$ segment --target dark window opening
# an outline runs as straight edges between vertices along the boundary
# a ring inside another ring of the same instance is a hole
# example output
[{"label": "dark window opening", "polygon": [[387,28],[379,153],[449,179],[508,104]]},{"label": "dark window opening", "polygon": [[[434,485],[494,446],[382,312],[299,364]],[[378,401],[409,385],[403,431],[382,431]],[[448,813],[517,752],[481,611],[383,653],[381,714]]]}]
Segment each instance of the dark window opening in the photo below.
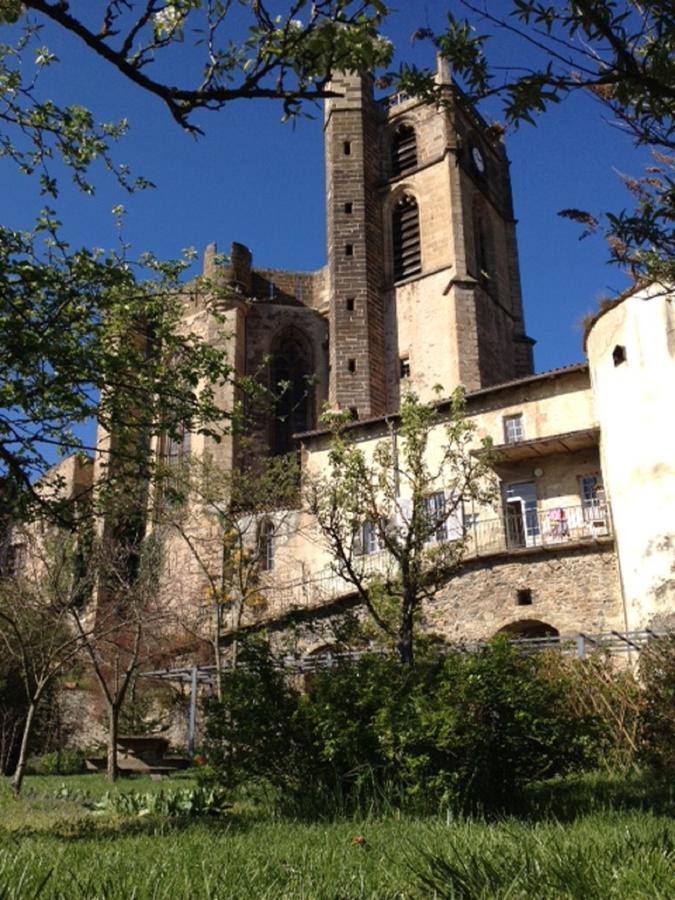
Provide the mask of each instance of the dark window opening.
[{"label": "dark window opening", "polygon": [[309,430],[314,426],[311,352],[307,341],[301,334],[289,333],[278,345],[272,354],[270,380],[274,396],[275,410],[271,448],[274,455],[284,455],[296,449],[293,434]]},{"label": "dark window opening", "polygon": [[353,203],[351,202],[346,202],[344,205],[344,210],[345,214],[351,215],[353,211]]},{"label": "dark window opening", "polygon": [[414,198],[410,195],[406,195],[399,200],[394,209],[392,223],[393,245],[393,259],[394,277],[396,281],[421,273],[421,254],[419,216],[418,206]]},{"label": "dark window opening", "polygon": [[353,256],[353,244],[350,243],[345,245],[345,256],[349,257]]},{"label": "dark window opening", "polygon": [[517,589],[517,605],[522,606],[532,605],[532,590],[528,588],[522,589]]},{"label": "dark window opening", "polygon": [[346,140],[343,144],[344,155],[351,155],[351,142]]},{"label": "dark window opening", "polygon": [[358,420],[359,416],[358,409],[357,407],[353,406],[349,407],[348,411],[352,420]]},{"label": "dark window opening", "polygon": [[411,373],[410,366],[410,362],[408,357],[404,357],[400,359],[400,368],[399,373],[400,379],[405,379],[409,378]]},{"label": "dark window opening", "polygon": [[613,363],[616,368],[627,360],[626,350],[625,346],[620,345],[616,345],[612,353]]},{"label": "dark window opening", "polygon": [[416,136],[414,128],[409,125],[403,124],[398,127],[394,133],[392,144],[392,156],[391,160],[392,172],[395,177],[417,168],[417,159]]},{"label": "dark window opening", "polygon": [[351,297],[350,297],[346,299],[346,305],[347,311],[352,312],[355,310],[355,298]]},{"label": "dark window opening", "polygon": [[353,374],[356,370],[356,360],[354,359],[349,359],[348,362],[348,371]]}]

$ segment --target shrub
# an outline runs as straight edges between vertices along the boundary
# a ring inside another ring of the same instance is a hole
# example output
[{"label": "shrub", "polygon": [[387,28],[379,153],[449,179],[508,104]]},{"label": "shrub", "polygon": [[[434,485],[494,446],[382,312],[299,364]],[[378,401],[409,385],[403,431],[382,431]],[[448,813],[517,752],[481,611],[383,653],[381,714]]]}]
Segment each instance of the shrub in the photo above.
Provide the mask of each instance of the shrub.
[{"label": "shrub", "polygon": [[27,774],[38,775],[70,775],[79,774],[86,771],[85,762],[85,755],[83,751],[68,749],[62,749],[29,758],[26,769]]},{"label": "shrub", "polygon": [[504,809],[512,803],[519,788],[530,781],[585,767],[593,761],[599,733],[596,718],[572,713],[559,683],[545,675],[540,658],[520,656],[506,641],[496,641],[475,654],[433,653],[419,659],[413,669],[390,658],[366,655],[356,663],[316,673],[306,694],[292,687],[275,665],[268,649],[259,646],[245,655],[246,668],[225,677],[223,705],[211,704],[207,710],[206,751],[212,770],[231,787],[251,778],[264,778],[280,790],[285,800],[311,797],[316,807],[339,798],[344,808],[383,795],[416,808],[448,804],[466,810]]},{"label": "shrub", "polygon": [[644,693],[644,699],[639,724],[639,755],[650,767],[663,774],[675,774],[675,634],[653,639],[640,655],[640,676]]}]

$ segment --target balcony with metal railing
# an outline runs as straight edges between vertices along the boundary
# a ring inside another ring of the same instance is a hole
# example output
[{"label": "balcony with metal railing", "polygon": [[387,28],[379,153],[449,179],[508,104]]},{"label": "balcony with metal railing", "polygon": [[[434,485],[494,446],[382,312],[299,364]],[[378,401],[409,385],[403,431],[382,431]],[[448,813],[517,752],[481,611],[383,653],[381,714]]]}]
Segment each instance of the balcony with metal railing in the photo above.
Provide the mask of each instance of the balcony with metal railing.
[{"label": "balcony with metal railing", "polygon": [[[511,509],[505,515],[483,520],[464,522],[465,544],[464,560],[507,554],[534,553],[570,545],[579,546],[605,542],[612,539],[610,510],[607,502],[603,500],[572,506],[559,506],[544,508],[524,508],[518,515]],[[339,574],[334,567],[329,566],[299,579],[284,579],[280,572],[271,572],[266,592],[269,599],[268,607],[263,617],[276,616],[290,609],[314,609],[357,593],[354,584]],[[394,576],[396,569],[395,562],[389,553],[382,551],[364,554],[353,561],[355,569],[364,575],[375,574]]]}]

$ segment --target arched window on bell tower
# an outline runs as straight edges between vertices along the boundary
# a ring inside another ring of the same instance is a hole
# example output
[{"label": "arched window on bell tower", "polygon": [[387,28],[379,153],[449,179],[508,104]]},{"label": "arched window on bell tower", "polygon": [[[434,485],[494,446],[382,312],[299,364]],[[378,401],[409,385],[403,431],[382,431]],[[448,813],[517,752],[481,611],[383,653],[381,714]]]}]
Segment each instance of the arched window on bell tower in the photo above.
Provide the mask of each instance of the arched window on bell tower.
[{"label": "arched window on bell tower", "polygon": [[310,342],[302,332],[294,329],[282,334],[272,347],[270,369],[270,383],[274,398],[274,413],[271,438],[271,450],[274,455],[282,455],[292,452],[295,448],[292,434],[309,430],[314,427],[314,412],[313,381],[314,369]]},{"label": "arched window on bell tower", "polygon": [[422,269],[421,262],[421,253],[419,211],[415,198],[409,194],[404,194],[394,206],[392,218],[393,262],[393,273],[395,281],[399,281],[420,273]]},{"label": "arched window on bell tower", "polygon": [[416,134],[414,128],[407,124],[400,124],[393,134],[391,148],[391,173],[395,177],[413,170],[417,167],[417,149]]}]

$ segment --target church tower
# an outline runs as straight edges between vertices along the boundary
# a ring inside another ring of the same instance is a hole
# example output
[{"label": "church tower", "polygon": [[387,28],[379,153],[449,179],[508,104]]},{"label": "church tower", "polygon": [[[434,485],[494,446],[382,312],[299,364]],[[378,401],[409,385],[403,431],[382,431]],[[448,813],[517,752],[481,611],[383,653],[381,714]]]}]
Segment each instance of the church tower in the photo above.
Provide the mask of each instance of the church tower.
[{"label": "church tower", "polygon": [[532,340],[525,335],[508,160],[499,133],[469,107],[441,64],[437,74],[444,100],[438,107],[398,94],[376,103],[370,80],[345,75],[330,85],[340,96],[327,100],[325,122],[330,342],[330,399],[333,406],[354,409],[360,418],[397,410],[402,390],[410,387],[423,399],[431,399],[438,384],[446,396],[460,383],[469,391],[532,373]]}]

